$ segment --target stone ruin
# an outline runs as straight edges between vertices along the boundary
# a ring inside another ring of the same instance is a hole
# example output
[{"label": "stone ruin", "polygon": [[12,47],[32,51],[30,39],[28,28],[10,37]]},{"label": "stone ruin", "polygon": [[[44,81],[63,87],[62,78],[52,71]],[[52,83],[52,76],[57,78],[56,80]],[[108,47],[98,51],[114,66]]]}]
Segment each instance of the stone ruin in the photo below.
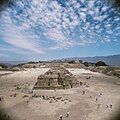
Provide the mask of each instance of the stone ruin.
[{"label": "stone ruin", "polygon": [[45,74],[38,76],[37,82],[36,83],[33,89],[49,89],[47,90],[51,89],[55,89],[53,90],[58,89],[67,89],[77,87],[79,86],[79,82],[74,75],[67,70],[63,67],[55,67],[53,68],[52,68],[45,73]]}]

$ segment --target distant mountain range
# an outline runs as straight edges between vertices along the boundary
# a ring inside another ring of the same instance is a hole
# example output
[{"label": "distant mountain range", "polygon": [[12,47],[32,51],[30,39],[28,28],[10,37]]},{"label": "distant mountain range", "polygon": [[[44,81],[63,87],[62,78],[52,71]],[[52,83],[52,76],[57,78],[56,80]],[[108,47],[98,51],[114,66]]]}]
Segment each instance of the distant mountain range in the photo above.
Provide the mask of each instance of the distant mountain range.
[{"label": "distant mountain range", "polygon": [[[99,61],[103,61],[104,62],[108,65],[113,66],[120,66],[120,55],[112,55],[108,56],[102,56],[88,57],[78,57],[64,58],[58,60],[54,60],[56,61],[63,60],[61,61],[68,60],[82,60],[84,62],[88,62],[95,63]],[[3,63],[9,66],[10,65],[16,65],[22,63],[26,63],[29,61],[0,61],[0,63]]]},{"label": "distant mountain range", "polygon": [[88,57],[79,57],[65,58],[61,59],[64,60],[82,60],[84,62],[90,62],[95,63],[99,61],[102,61],[111,66],[120,66],[120,55],[112,55],[108,56],[102,56]]},{"label": "distant mountain range", "polygon": [[8,66],[11,66],[23,63],[26,63],[26,61],[0,61],[1,64],[4,64]]}]

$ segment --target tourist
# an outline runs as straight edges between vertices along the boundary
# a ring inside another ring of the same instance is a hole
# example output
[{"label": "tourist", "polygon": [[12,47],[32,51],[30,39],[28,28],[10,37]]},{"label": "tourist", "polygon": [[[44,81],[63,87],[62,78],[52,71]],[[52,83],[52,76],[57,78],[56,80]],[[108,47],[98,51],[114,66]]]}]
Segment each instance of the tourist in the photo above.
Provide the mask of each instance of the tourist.
[{"label": "tourist", "polygon": [[7,117],[7,115],[5,113],[4,116],[5,120]]},{"label": "tourist", "polygon": [[107,102],[106,108],[110,107],[109,106],[109,104]]},{"label": "tourist", "polygon": [[10,113],[6,114],[4,114],[4,116],[5,120],[9,120],[10,118]]},{"label": "tourist", "polygon": [[92,95],[90,95],[90,98],[92,98]]},{"label": "tourist", "polygon": [[100,93],[99,96],[102,96],[102,93]]},{"label": "tourist", "polygon": [[3,101],[3,96],[1,97],[2,99]]},{"label": "tourist", "polygon": [[80,85],[82,85],[82,82],[80,82]]},{"label": "tourist", "polygon": [[89,87],[89,84],[87,84],[86,87]]},{"label": "tourist", "polygon": [[98,104],[98,108],[100,108],[100,104]]},{"label": "tourist", "polygon": [[52,103],[52,101],[51,99],[49,103]]},{"label": "tourist", "polygon": [[66,115],[66,117],[69,117],[69,112],[67,112]]},{"label": "tourist", "polygon": [[31,90],[30,89],[29,94],[33,94],[33,91]]},{"label": "tourist", "polygon": [[0,101],[3,101],[3,96],[1,96],[0,99]]},{"label": "tourist", "polygon": [[27,106],[29,104],[29,100],[27,100]]},{"label": "tourist", "polygon": [[112,104],[110,104],[110,108],[112,108]]},{"label": "tourist", "polygon": [[45,100],[45,96],[43,94],[42,96],[43,100]]},{"label": "tourist", "polygon": [[60,119],[58,120],[62,120],[63,116],[64,115],[60,115]]},{"label": "tourist", "polygon": [[7,118],[10,119],[11,113],[10,112],[7,114]]},{"label": "tourist", "polygon": [[83,91],[82,95],[86,94],[85,93],[85,91]]},{"label": "tourist", "polygon": [[98,97],[96,97],[96,101],[98,101]]},{"label": "tourist", "polygon": [[86,85],[86,82],[84,82],[84,85]]}]

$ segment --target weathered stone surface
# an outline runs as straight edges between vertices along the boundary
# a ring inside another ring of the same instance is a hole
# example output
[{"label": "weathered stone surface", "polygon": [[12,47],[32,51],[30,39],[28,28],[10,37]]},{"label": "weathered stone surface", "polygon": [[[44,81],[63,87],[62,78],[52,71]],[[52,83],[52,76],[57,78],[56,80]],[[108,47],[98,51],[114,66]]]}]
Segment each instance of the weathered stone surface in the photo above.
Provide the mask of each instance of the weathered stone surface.
[{"label": "weathered stone surface", "polygon": [[79,85],[79,83],[73,74],[71,73],[63,67],[55,67],[53,68],[52,68],[45,73],[45,74],[38,76],[38,78],[37,82],[34,87],[33,89],[67,89],[75,87],[78,87]]}]

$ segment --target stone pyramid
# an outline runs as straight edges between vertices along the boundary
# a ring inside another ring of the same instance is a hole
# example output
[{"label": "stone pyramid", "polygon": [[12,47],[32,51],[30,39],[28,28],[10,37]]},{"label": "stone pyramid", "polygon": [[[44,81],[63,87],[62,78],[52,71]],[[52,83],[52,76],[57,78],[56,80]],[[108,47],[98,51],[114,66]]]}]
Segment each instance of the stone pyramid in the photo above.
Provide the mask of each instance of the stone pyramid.
[{"label": "stone pyramid", "polygon": [[78,87],[79,86],[79,82],[72,73],[71,73],[63,67],[53,67],[44,74],[43,75],[39,75],[36,83],[33,89],[67,89],[75,87]]}]

